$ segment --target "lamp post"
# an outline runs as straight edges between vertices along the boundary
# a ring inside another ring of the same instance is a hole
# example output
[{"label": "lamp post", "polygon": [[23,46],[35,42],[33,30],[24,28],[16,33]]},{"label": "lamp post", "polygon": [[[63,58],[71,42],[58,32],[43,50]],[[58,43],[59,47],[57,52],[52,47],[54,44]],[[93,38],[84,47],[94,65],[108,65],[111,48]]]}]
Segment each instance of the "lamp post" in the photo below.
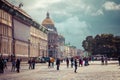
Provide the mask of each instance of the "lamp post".
[{"label": "lamp post", "polygon": [[28,61],[30,57],[30,39],[28,39]]},{"label": "lamp post", "polygon": [[41,50],[40,45],[40,43],[38,43],[38,54],[39,58],[41,54],[40,55],[41,51],[40,48]]}]

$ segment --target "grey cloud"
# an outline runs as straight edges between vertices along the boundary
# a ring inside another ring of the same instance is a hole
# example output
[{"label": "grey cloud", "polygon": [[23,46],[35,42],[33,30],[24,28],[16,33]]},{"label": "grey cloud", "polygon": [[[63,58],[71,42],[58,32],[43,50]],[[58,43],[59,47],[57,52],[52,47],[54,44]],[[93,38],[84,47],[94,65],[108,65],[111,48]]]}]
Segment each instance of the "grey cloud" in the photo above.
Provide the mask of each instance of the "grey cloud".
[{"label": "grey cloud", "polygon": [[90,26],[84,21],[80,22],[82,21],[79,21],[78,17],[72,17],[67,20],[63,22],[65,23],[57,23],[56,26],[57,28],[59,33],[62,33],[65,37],[67,42],[69,42],[74,45],[78,47],[79,49],[82,42],[84,38],[85,40],[85,36],[86,36],[90,34],[89,30]]},{"label": "grey cloud", "polygon": [[[106,2],[110,2],[117,3],[113,5],[114,7],[114,8],[120,4],[120,0],[59,0],[56,2],[51,3],[47,2],[47,0],[36,0],[32,1],[28,0],[8,0],[17,5],[20,3],[18,2],[23,2],[24,6],[21,8],[23,9],[31,15],[33,19],[34,19],[41,23],[46,16],[46,12],[48,11],[50,12],[50,16],[54,21],[59,33],[63,34],[63,37],[64,35],[67,42],[71,42],[71,44],[76,46],[79,48],[81,48],[81,43],[85,38],[87,36],[91,35],[95,36],[96,34],[107,33],[112,33],[116,35],[119,35],[120,26],[120,14],[119,16],[120,10],[106,10],[105,6],[103,6]],[[45,1],[45,2],[46,3],[42,2],[44,4],[39,5],[36,7],[35,6],[37,2],[42,3],[39,1]],[[54,1],[56,0],[52,0]],[[40,6],[42,5],[42,7]]]},{"label": "grey cloud", "polygon": [[106,10],[120,10],[120,4],[118,4],[112,1],[108,1],[104,3],[103,6],[105,9]]}]

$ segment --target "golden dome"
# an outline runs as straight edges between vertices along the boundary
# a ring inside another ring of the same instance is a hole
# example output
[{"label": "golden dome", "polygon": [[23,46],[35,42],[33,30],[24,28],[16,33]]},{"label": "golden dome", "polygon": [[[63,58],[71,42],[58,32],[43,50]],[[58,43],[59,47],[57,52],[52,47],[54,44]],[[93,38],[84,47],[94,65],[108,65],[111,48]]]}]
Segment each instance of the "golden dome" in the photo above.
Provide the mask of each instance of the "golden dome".
[{"label": "golden dome", "polygon": [[45,18],[47,19],[44,19],[42,23],[43,25],[46,24],[50,24],[54,25],[53,21],[49,18]]},{"label": "golden dome", "polygon": [[46,19],[43,20],[42,25],[53,25],[54,27],[54,22],[50,19],[49,14],[47,11],[47,15]]}]

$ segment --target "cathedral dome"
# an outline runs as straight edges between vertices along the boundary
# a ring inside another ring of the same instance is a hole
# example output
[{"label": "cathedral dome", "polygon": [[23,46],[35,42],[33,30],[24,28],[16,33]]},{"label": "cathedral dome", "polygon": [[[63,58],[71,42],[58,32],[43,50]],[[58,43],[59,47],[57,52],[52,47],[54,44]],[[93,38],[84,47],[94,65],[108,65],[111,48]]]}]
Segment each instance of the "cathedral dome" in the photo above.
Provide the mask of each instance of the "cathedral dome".
[{"label": "cathedral dome", "polygon": [[54,21],[53,23],[52,19],[50,19],[49,14],[47,11],[46,19],[43,20],[42,25],[46,27],[48,30],[57,32],[57,30],[54,25]]},{"label": "cathedral dome", "polygon": [[46,19],[43,20],[42,25],[44,26],[49,25],[54,27],[54,22],[50,19],[49,14],[47,11],[47,15]]}]

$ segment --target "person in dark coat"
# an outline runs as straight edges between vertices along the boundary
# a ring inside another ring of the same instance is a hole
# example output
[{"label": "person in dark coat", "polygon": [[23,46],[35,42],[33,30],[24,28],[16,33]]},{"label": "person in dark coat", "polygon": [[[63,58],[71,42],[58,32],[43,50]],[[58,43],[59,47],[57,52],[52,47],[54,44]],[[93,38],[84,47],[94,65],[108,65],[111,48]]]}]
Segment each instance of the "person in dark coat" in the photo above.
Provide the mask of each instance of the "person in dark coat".
[{"label": "person in dark coat", "polygon": [[71,59],[71,68],[73,68],[73,56]]},{"label": "person in dark coat", "polygon": [[16,65],[17,70],[16,70],[19,74],[20,70],[20,59],[17,59],[16,64]]},{"label": "person in dark coat", "polygon": [[58,71],[59,69],[60,63],[60,59],[58,57],[56,61],[57,69]]},{"label": "person in dark coat", "polygon": [[77,72],[77,59],[75,59],[74,62],[75,69],[74,72],[77,73],[76,70]]},{"label": "person in dark coat", "polygon": [[120,67],[120,56],[118,57],[119,65]]},{"label": "person in dark coat", "polygon": [[35,59],[33,57],[32,62],[32,69],[35,69]]},{"label": "person in dark coat", "polygon": [[83,61],[80,57],[79,62],[79,68],[81,64],[82,67],[83,65]]},{"label": "person in dark coat", "polygon": [[13,71],[15,71],[16,65],[16,60],[14,58],[11,63],[12,63],[11,73]]},{"label": "person in dark coat", "polygon": [[28,62],[29,66],[29,69],[32,69],[32,60],[30,58]]},{"label": "person in dark coat", "polygon": [[2,57],[0,57],[0,73],[4,73],[4,61]]},{"label": "person in dark coat", "polygon": [[101,60],[102,65],[104,65],[104,55],[103,57],[102,55]]},{"label": "person in dark coat", "polygon": [[51,66],[51,62],[49,57],[48,64],[48,68],[52,67]]},{"label": "person in dark coat", "polygon": [[67,69],[69,66],[69,59],[68,58],[66,59]]}]

